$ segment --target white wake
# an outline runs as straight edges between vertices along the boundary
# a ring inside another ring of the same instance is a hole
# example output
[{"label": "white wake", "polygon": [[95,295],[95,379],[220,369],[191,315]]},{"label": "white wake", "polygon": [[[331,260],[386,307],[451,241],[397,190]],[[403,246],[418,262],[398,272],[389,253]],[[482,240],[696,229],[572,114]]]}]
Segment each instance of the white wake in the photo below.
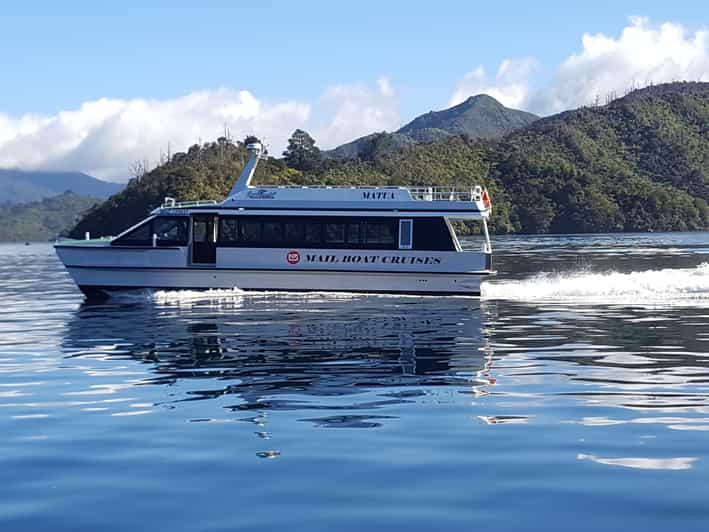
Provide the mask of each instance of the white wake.
[{"label": "white wake", "polygon": [[240,298],[244,295],[244,291],[237,288],[223,289],[193,290],[186,289],[182,290],[158,290],[152,293],[152,300],[161,304],[174,304],[191,303],[200,301],[221,300],[230,300]]},{"label": "white wake", "polygon": [[160,304],[173,304],[177,305],[202,301],[217,300],[228,300],[240,298],[244,295],[243,291],[237,288],[230,289],[218,289],[196,290],[185,289],[181,290],[160,290],[142,289],[122,291],[109,291],[108,294],[112,302],[117,303],[148,303],[152,302]]},{"label": "white wake", "polygon": [[709,263],[704,263],[694,268],[651,270],[622,273],[613,271],[604,273],[581,272],[567,273],[543,273],[527,279],[516,281],[490,281],[482,284],[481,295],[483,299],[494,300],[547,301],[558,301],[580,303],[651,303],[666,302],[709,303]]}]

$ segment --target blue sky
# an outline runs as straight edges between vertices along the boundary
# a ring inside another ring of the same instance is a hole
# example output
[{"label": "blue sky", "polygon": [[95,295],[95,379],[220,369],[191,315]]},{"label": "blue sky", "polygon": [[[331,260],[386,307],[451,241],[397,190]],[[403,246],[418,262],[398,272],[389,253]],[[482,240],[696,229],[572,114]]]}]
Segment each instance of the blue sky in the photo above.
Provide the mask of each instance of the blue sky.
[{"label": "blue sky", "polygon": [[615,34],[633,14],[659,21],[669,20],[689,25],[709,25],[709,3],[656,1],[602,2],[474,2],[470,1],[404,2],[365,1],[349,2],[193,2],[126,1],[109,3],[95,2],[44,2],[9,3],[3,7],[0,25],[0,62],[4,67],[0,109],[11,114],[59,111],[102,96],[125,98],[143,97],[170,98],[200,89],[222,86],[246,89],[272,100],[312,98],[330,84],[367,82],[385,74],[403,87],[405,114],[412,115],[446,103],[450,86],[467,71],[480,64],[493,69],[506,57],[535,55],[548,70],[578,48],[583,32]]},{"label": "blue sky", "polygon": [[[582,36],[601,34],[620,42],[623,29],[635,25],[655,34],[659,49],[668,48],[661,36],[662,24],[670,23],[683,29],[682,39],[700,51],[690,67],[683,64],[684,51],[668,52],[678,67],[660,72],[651,59],[630,57],[643,53],[629,44],[615,55],[636,68],[633,78],[644,77],[660,82],[664,77],[704,79],[703,53],[709,46],[702,37],[709,24],[709,2],[628,1],[624,2],[468,2],[460,1],[416,2],[234,2],[125,1],[105,3],[95,2],[29,2],[5,4],[0,14],[0,166],[69,166],[83,162],[76,154],[42,161],[3,156],[3,144],[12,135],[35,135],[48,124],[30,124],[32,117],[57,118],[60,111],[79,111],[84,104],[101,100],[170,102],[198,91],[234,90],[218,98],[220,106],[228,107],[229,98],[244,106],[243,90],[258,101],[259,112],[292,103],[284,129],[293,127],[299,119],[321,134],[324,146],[364,133],[367,127],[391,129],[427,110],[444,108],[474,90],[488,89],[505,103],[545,114],[584,102],[590,93],[574,95],[570,80],[558,82],[560,66],[574,54],[583,54]],[[262,126],[277,144],[288,136],[277,128],[279,113],[241,123],[240,113],[223,113],[237,130]],[[358,104],[366,106],[370,119],[347,130],[346,119],[335,121],[344,104],[359,99],[348,111],[356,116]],[[607,76],[590,51],[586,63],[590,82]],[[85,134],[98,119],[83,117],[80,127],[73,123],[69,129],[81,132],[82,150],[87,151]],[[119,168],[97,168],[86,169],[109,176],[121,174]],[[495,76],[504,60],[512,60],[504,76]],[[210,129],[194,128],[193,136],[213,136]],[[615,90],[615,85],[599,81],[596,91]],[[161,144],[170,140],[171,131],[158,132]],[[629,23],[631,17],[645,17],[645,23]],[[558,91],[553,103],[542,94]],[[125,157],[140,156],[135,150],[125,149]],[[106,116],[124,111],[101,111]],[[175,134],[178,145],[186,139]],[[24,133],[18,124],[25,119]]]}]

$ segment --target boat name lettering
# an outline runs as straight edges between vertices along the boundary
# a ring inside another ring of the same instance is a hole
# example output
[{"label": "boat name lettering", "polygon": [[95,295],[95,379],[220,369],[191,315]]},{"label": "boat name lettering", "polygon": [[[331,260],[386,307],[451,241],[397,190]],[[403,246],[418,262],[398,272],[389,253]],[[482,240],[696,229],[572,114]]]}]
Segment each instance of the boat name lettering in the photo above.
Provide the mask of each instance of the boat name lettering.
[{"label": "boat name lettering", "polygon": [[252,190],[247,193],[247,197],[250,199],[274,199],[276,195],[276,191],[272,190],[262,189],[258,189],[256,190]]},{"label": "boat name lettering", "polygon": [[363,191],[362,194],[363,199],[382,200],[392,200],[396,198],[394,192],[388,191]]},{"label": "boat name lettering", "polygon": [[396,256],[388,255],[346,255],[342,256],[332,255],[325,255],[305,254],[306,262],[311,263],[340,263],[363,264],[388,264],[411,265],[420,264],[425,265],[441,263],[441,257],[435,257]]}]

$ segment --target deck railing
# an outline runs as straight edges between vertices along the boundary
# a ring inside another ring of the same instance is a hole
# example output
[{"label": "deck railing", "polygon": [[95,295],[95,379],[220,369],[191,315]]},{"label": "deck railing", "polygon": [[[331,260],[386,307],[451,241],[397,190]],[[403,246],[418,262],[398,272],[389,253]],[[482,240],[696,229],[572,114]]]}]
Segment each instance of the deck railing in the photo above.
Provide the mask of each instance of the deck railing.
[{"label": "deck railing", "polygon": [[[424,201],[452,201],[473,202],[482,201],[482,188],[478,186],[458,188],[454,186],[442,187],[432,187],[421,186],[417,187],[395,186],[340,186],[318,185],[281,185],[273,186],[256,187],[260,189],[293,189],[306,190],[310,189],[317,190],[335,189],[344,190],[407,190],[413,200]],[[217,205],[217,201],[209,200],[178,202],[173,198],[166,196],[160,209],[181,208],[186,208],[209,205]]]},{"label": "deck railing", "polygon": [[165,197],[163,203],[160,208],[166,209],[167,208],[186,208],[207,205],[216,205],[218,202],[214,200],[202,200],[196,201],[178,202],[173,198],[169,197]]},{"label": "deck railing", "polygon": [[273,186],[256,187],[263,189],[278,189],[321,190],[333,189],[340,190],[406,190],[410,192],[412,199],[424,201],[480,201],[482,198],[482,189],[480,186],[470,187],[457,187],[453,186],[441,187],[430,187],[420,186],[416,187],[404,186],[348,186],[326,185],[271,185]]},{"label": "deck railing", "polygon": [[478,186],[467,188],[459,188],[452,186],[450,187],[406,187],[409,191],[413,199],[425,201],[480,201],[482,198],[482,188]]}]

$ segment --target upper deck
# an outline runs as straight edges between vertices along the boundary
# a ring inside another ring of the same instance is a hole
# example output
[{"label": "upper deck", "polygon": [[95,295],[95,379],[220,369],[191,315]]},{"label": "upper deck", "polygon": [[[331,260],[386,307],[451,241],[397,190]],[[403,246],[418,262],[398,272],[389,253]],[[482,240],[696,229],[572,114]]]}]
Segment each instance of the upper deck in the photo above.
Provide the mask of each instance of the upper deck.
[{"label": "upper deck", "polygon": [[156,214],[162,211],[180,209],[192,211],[231,209],[263,211],[293,211],[313,213],[352,212],[394,213],[401,212],[417,215],[472,219],[486,219],[490,216],[491,207],[488,192],[481,187],[434,187],[424,186],[416,187],[394,186],[301,186],[295,185],[254,187],[250,185],[261,151],[260,145],[250,145],[248,148],[252,155],[227,198],[221,202],[197,202],[177,203],[170,198],[159,208],[152,212]]},{"label": "upper deck", "polygon": [[265,187],[251,187],[235,192],[222,202],[206,201],[177,203],[170,198],[156,211],[177,209],[198,210],[233,209],[268,211],[303,211],[392,212],[420,213],[429,216],[442,216],[458,218],[477,219],[489,217],[490,207],[486,192],[480,187],[459,188],[447,187],[362,186],[357,187],[315,186],[269,186]]}]

